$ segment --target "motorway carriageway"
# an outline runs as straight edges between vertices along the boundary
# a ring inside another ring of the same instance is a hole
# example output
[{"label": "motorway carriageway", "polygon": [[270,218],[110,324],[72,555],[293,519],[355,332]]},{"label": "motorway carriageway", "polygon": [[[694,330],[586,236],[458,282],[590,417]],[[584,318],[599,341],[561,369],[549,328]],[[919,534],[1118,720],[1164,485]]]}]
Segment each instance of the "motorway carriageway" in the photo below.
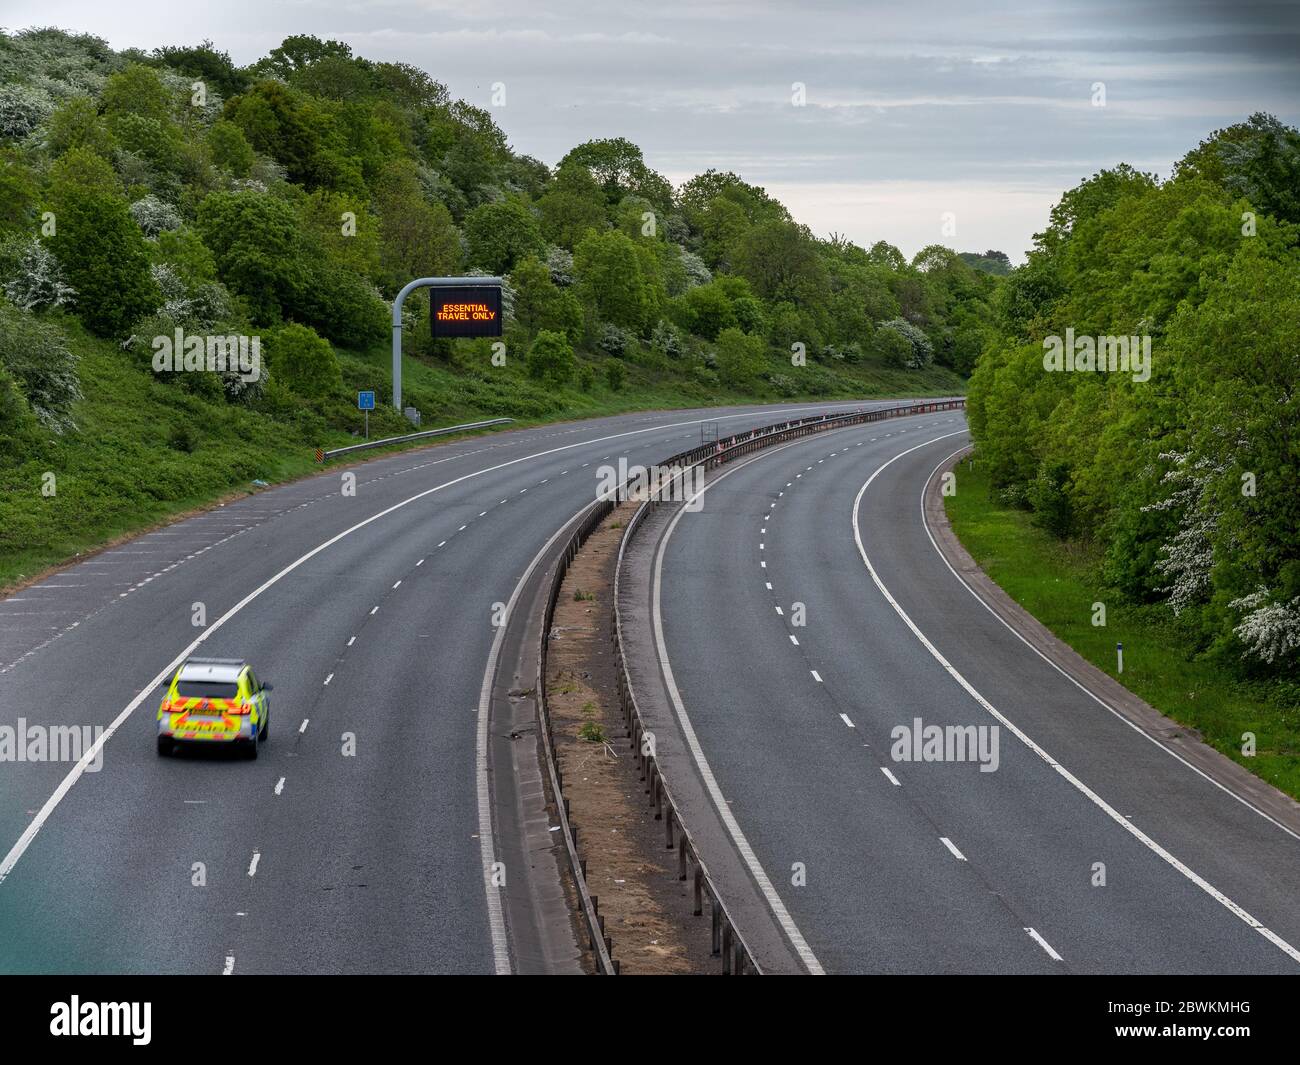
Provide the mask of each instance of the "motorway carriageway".
[{"label": "motorway carriageway", "polygon": [[[496,853],[484,758],[490,724],[479,713],[497,603],[508,603],[529,566],[562,526],[595,498],[597,468],[606,463],[650,464],[700,442],[701,423],[717,421],[723,435],[817,411],[895,405],[894,401],[639,414],[486,435],[356,465],[356,496],[341,493],[343,467],[214,509],[98,553],[0,601],[0,725],[108,727],[99,772],[51,762],[0,764],[0,972],[248,973],[253,972],[508,972],[515,958],[498,899],[485,885],[484,862]],[[155,713],[169,665],[186,653],[247,658],[272,692],[271,737],[255,762],[205,752],[162,759],[155,754]],[[207,626],[193,626],[199,603]]]},{"label": "motorway carriageway", "polygon": [[[1296,836],[1215,784],[1095,700],[1039,656],[975,597],[941,557],[922,518],[922,490],[942,462],[968,444],[963,413],[946,412],[858,426],[808,437],[723,469],[706,490],[699,513],[680,513],[660,549],[659,631],[680,700],[717,787],[715,803],[725,803],[774,890],[773,908],[788,910],[808,969],[868,973],[1300,973],[1300,848]],[[895,728],[923,725],[999,727],[997,771],[981,772],[978,762],[897,762],[891,755]],[[801,602],[807,624],[793,624]],[[795,887],[798,864],[807,884]]]}]

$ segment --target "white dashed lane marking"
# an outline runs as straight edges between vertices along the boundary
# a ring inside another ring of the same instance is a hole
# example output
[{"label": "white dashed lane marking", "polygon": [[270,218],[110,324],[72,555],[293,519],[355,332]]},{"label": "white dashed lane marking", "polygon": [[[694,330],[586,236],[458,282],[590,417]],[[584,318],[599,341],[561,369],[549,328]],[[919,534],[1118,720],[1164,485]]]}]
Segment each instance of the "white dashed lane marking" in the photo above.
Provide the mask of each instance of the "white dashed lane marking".
[{"label": "white dashed lane marking", "polygon": [[1029,934],[1031,938],[1035,940],[1052,959],[1056,961],[1063,961],[1062,955],[1061,957],[1033,927],[1025,927],[1024,931]]}]

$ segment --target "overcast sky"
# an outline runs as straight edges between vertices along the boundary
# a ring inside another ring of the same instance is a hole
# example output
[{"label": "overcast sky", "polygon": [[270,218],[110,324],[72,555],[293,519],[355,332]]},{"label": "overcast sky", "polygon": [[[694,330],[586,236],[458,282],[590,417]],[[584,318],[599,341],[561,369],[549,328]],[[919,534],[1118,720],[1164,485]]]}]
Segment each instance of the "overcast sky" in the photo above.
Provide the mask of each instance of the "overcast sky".
[{"label": "overcast sky", "polygon": [[[1300,115],[1300,1],[1035,0],[1013,4],[965,0],[890,2],[675,0],[637,3],[534,0],[230,0],[215,4],[161,0],[5,0],[0,22],[9,30],[50,24],[103,36],[115,48],[197,43],[206,36],[241,64],[257,59],[291,33],[309,33],[345,41],[362,57],[416,63],[471,103],[490,107],[493,83],[505,83],[506,104],[493,112],[515,148],[553,165],[571,146],[594,137],[625,136],[642,146],[648,163],[676,183],[710,167],[730,169],[773,193],[820,236],[837,231],[866,246],[882,238],[911,253],[936,240],[964,250],[1002,249],[1018,262],[1059,194],[1102,167],[1123,161],[1161,174],[1209,132],[1263,109],[1297,125]],[[795,82],[806,85],[806,105],[792,102]],[[956,236],[943,234],[945,212],[955,214]],[[1096,82],[1105,85],[1105,107],[1092,105]]]}]

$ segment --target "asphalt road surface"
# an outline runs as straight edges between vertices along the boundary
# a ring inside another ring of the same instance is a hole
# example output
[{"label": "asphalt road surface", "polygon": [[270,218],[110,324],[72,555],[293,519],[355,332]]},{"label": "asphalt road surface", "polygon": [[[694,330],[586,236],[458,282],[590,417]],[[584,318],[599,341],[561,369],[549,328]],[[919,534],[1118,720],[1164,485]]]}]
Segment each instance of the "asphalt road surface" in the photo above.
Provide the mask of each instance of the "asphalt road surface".
[{"label": "asphalt road surface", "polygon": [[[1093,700],[1038,656],[984,607],[946,566],[922,522],[921,489],[941,462],[968,442],[962,412],[942,412],[815,435],[740,465],[707,488],[699,513],[682,513],[662,550],[661,634],[680,698],[725,802],[819,967],[831,973],[1300,973],[1300,840],[1199,774]],[[916,720],[985,739],[985,749],[949,747],[945,760],[902,761],[895,742],[916,732]]]},{"label": "asphalt road surface", "polygon": [[[232,503],[104,551],[0,602],[0,726],[111,728],[99,762],[0,762],[0,972],[487,972],[511,968],[509,931],[489,905],[483,859],[494,854],[481,760],[488,726],[477,713],[494,630],[494,604],[507,603],[529,564],[558,529],[594,497],[601,464],[654,462],[700,441],[700,422],[719,421],[723,434],[813,411],[891,404],[830,404],[633,415],[482,436],[355,466],[355,495],[343,492],[345,467]],[[155,714],[166,667],[207,634],[193,653],[248,658],[263,681],[273,683],[270,739],[255,762],[207,751],[160,759],[155,752]]]}]

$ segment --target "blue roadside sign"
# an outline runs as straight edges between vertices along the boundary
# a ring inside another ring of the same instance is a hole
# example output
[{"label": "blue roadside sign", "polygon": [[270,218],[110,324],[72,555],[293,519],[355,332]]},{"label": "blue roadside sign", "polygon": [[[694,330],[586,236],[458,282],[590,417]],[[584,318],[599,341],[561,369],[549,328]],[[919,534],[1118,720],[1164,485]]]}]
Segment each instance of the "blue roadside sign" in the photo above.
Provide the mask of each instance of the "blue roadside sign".
[{"label": "blue roadside sign", "polygon": [[368,390],[366,391],[359,391],[357,403],[358,409],[367,411],[375,409],[375,396],[376,394],[374,390]]}]

